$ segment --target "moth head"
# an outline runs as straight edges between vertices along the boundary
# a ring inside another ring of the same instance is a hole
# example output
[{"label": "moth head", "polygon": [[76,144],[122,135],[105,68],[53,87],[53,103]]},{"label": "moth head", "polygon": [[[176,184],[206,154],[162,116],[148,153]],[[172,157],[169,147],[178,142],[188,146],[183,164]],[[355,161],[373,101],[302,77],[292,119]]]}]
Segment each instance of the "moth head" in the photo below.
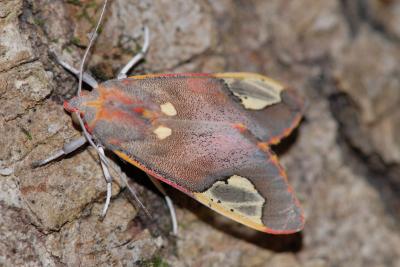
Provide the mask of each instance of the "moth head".
[{"label": "moth head", "polygon": [[68,101],[65,101],[63,106],[65,110],[71,114],[72,119],[75,124],[79,125],[79,122],[77,116],[80,115],[80,117],[84,119],[88,112],[88,108],[85,104],[92,100],[93,97],[88,93],[86,92],[82,92],[80,96],[81,97],[74,97]]},{"label": "moth head", "polygon": [[78,111],[80,111],[81,101],[81,99],[77,97],[75,97],[68,101],[66,100],[63,105],[65,110],[70,113],[74,113]]}]

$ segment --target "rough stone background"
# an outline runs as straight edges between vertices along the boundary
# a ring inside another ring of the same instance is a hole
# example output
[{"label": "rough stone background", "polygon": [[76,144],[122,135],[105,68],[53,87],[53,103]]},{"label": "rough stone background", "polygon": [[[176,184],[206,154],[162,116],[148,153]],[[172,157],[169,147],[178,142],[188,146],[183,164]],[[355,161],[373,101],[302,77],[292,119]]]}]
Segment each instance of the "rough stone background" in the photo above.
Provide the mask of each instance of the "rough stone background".
[{"label": "rough stone background", "polygon": [[87,68],[100,80],[113,78],[118,70],[141,46],[141,26],[146,25],[151,29],[151,47],[146,59],[133,73],[250,71],[266,74],[298,89],[307,98],[307,110],[301,127],[286,143],[279,154],[305,210],[307,221],[304,231],[296,235],[274,236],[252,231],[218,215],[173,189],[168,189],[177,204],[180,233],[176,238],[168,234],[170,227],[168,213],[162,199],[141,173],[117,160],[115,166],[122,168],[132,180],[138,194],[153,216],[149,218],[130,203],[124,190],[115,183],[112,203],[105,221],[97,219],[103,205],[105,185],[95,153],[89,148],[39,169],[30,169],[30,162],[44,157],[61,146],[64,141],[80,136],[62,107],[62,101],[71,97],[77,88],[76,79],[56,63],[55,56],[77,66],[87,43],[87,36],[99,14],[100,0],[0,0],[0,266],[303,266],[315,267],[332,266],[400,266],[400,2],[395,0],[300,0],[245,0],[169,0],[111,0],[103,26]]}]

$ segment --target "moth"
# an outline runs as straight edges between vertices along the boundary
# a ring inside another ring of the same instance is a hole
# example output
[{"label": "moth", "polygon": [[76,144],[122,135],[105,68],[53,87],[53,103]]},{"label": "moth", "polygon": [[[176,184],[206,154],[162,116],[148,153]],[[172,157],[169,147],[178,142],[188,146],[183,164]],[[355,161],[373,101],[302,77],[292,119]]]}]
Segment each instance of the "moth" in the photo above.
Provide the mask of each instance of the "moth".
[{"label": "moth", "polygon": [[290,133],[298,125],[302,115],[303,103],[296,92],[265,76],[248,73],[235,73],[203,74],[186,73],[182,74],[153,74],[106,81],[100,84],[90,92],[82,92],[81,96],[72,99],[64,104],[65,109],[72,113],[78,111],[84,122],[87,130],[95,139],[124,160],[134,165],[150,175],[178,189],[219,213],[250,227],[267,233],[284,234],[296,232],[302,229],[304,222],[302,211],[277,157],[270,149],[270,145],[276,144]]},{"label": "moth", "polygon": [[[122,159],[142,170],[150,176],[176,188],[217,212],[247,226],[263,232],[275,234],[287,234],[299,231],[304,227],[304,218],[302,210],[292,188],[288,183],[287,175],[270,147],[289,135],[299,123],[303,114],[304,104],[302,98],[293,90],[268,77],[251,73],[222,73],[212,74],[192,73],[170,74],[155,74],[127,77],[126,72],[142,58],[148,46],[148,30],[143,48],[121,71],[117,78],[98,84],[92,77],[82,72],[83,62],[79,71],[64,63],[60,63],[65,67],[82,78],[94,89],[90,92],[77,90],[79,95],[64,103],[64,108],[71,113],[73,119],[78,120],[86,137],[66,145],[53,156],[34,165],[38,166],[45,164],[51,160],[72,151],[87,141],[98,148],[99,156],[104,155],[103,148],[111,150]],[[100,157],[106,178],[109,177],[104,158]],[[111,183],[109,178],[107,200],[110,201]]]}]

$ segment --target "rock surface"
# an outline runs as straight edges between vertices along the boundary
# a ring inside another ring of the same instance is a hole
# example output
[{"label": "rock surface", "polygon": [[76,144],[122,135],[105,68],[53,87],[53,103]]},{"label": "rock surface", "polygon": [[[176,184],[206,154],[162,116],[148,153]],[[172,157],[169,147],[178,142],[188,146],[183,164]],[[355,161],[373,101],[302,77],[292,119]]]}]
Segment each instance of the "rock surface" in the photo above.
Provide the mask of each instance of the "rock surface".
[{"label": "rock surface", "polygon": [[383,0],[353,1],[278,0],[226,1],[158,1],[112,0],[87,68],[100,80],[113,78],[123,64],[142,46],[141,27],[146,24],[151,30],[151,47],[145,61],[133,73],[247,71],[263,73],[298,89],[307,100],[307,110],[301,127],[279,148],[281,160],[304,208],[307,220],[303,233],[286,236],[273,236],[255,232],[215,214],[171,187],[168,191],[176,203],[180,232],[177,239],[168,234],[170,227],[168,212],[161,198],[140,172],[116,159],[113,165],[131,177],[142,201],[153,216],[149,218],[129,202],[119,179],[113,186],[113,199],[107,217],[101,222],[98,217],[103,204],[105,185],[96,155],[92,149],[82,149],[70,156],[37,169],[31,169],[30,164],[58,149],[64,141],[80,136],[62,107],[62,101],[71,97],[76,89],[76,79],[57,64],[56,57],[77,66],[88,41],[87,36],[98,17],[101,1],[4,0],[0,5],[0,265],[9,266],[169,266],[400,266],[400,235],[398,211],[400,207],[400,77],[399,1]]}]

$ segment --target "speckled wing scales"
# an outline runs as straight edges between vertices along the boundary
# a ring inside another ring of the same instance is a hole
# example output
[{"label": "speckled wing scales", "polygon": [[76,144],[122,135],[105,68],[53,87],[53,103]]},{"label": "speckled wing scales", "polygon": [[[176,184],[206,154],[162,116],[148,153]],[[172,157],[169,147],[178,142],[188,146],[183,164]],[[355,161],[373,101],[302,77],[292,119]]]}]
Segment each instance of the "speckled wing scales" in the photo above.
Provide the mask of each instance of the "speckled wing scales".
[{"label": "speckled wing scales", "polygon": [[[296,232],[302,229],[304,220],[300,206],[289,184],[285,173],[279,164],[276,156],[268,150],[264,151],[249,139],[245,138],[236,129],[220,131],[208,132],[205,138],[191,139],[184,133],[170,136],[171,140],[165,144],[165,148],[161,149],[159,144],[142,144],[149,152],[142,156],[146,159],[135,159],[130,151],[115,150],[117,155],[148,173],[186,193],[205,205],[221,214],[255,229],[265,232],[278,234]],[[181,143],[179,148],[171,150],[170,143]]]},{"label": "speckled wing scales", "polygon": [[[292,233],[302,229],[304,221],[299,204],[276,157],[270,150],[268,145],[274,137],[277,141],[293,129],[302,108],[295,98],[284,94],[288,90],[266,77],[252,74],[228,74],[209,75],[195,74],[155,75],[141,76],[115,81],[109,81],[101,85],[95,93],[101,99],[86,104],[95,114],[87,114],[87,118],[95,118],[87,122],[90,130],[107,148],[114,151],[117,155],[155,177],[175,187],[222,214],[255,229],[270,233]],[[263,121],[280,114],[285,121],[278,125],[278,129]]]}]

